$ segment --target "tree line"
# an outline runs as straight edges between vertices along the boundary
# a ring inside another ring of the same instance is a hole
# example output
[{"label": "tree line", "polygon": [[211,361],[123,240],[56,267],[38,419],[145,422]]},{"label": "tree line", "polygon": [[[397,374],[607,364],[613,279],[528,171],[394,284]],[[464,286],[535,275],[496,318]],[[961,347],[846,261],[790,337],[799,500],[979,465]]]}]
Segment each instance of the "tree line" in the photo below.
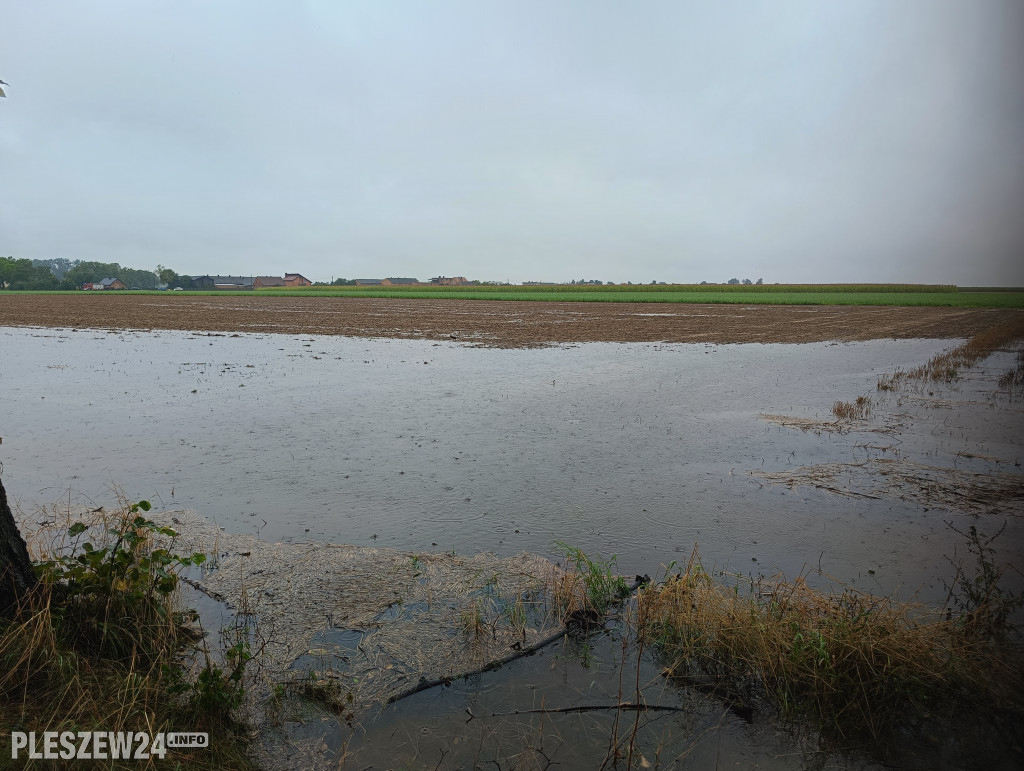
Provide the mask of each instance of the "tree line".
[{"label": "tree line", "polygon": [[10,257],[0,257],[0,289],[17,290],[64,290],[79,289],[85,283],[96,283],[105,278],[118,278],[130,289],[156,289],[159,283],[170,287],[187,286],[189,282],[188,276],[180,276],[173,270],[159,264],[155,270],[135,269],[122,266],[118,263],[72,260],[61,258],[43,260],[17,259]]}]

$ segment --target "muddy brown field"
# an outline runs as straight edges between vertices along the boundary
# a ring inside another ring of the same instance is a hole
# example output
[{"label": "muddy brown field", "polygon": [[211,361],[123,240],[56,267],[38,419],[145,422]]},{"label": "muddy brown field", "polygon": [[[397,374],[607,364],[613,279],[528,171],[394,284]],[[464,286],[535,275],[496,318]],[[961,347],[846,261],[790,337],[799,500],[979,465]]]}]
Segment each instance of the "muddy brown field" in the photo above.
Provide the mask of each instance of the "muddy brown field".
[{"label": "muddy brown field", "polygon": [[870,306],[819,306],[523,302],[475,300],[419,300],[380,298],[237,296],[193,296],[110,294],[52,295],[3,293],[0,297],[0,325],[110,329],[159,329],[197,331],[306,334],[445,340],[455,339],[477,345],[512,348],[579,342],[768,343],[798,343],[822,341],[852,341],[885,338],[963,338],[1010,319],[1024,317],[1024,310]]}]

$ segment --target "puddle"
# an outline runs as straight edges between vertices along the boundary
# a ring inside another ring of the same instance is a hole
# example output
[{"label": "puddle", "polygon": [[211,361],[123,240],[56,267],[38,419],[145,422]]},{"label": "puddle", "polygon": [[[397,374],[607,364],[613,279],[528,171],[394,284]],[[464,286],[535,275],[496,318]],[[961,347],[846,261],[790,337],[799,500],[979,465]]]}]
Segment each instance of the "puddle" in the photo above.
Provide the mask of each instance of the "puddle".
[{"label": "puddle", "polygon": [[310,648],[295,659],[292,668],[296,673],[305,674],[311,671],[320,671],[326,668],[347,671],[358,654],[365,632],[361,630],[339,629],[332,628],[314,634],[310,641]]}]

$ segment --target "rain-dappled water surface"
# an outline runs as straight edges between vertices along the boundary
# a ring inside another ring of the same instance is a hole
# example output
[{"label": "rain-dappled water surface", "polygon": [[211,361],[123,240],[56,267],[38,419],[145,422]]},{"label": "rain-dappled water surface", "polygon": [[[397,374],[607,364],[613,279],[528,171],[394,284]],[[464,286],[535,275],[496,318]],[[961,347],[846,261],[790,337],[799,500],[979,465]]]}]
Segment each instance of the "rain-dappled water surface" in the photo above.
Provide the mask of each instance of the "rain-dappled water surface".
[{"label": "rain-dappled water surface", "polygon": [[[878,341],[837,345],[664,345],[596,344],[534,350],[491,350],[415,341],[280,336],[5,329],[0,336],[5,413],[1,430],[5,482],[22,509],[71,495],[103,503],[117,484],[132,498],[146,497],[163,506],[193,508],[230,530],[283,541],[321,540],[426,551],[551,553],[552,541],[563,540],[595,554],[616,555],[623,572],[654,574],[659,565],[688,554],[696,541],[706,560],[748,572],[781,568],[792,575],[810,561],[846,580],[883,581],[886,591],[903,582],[933,582],[948,542],[940,515],[912,503],[838,498],[809,490],[763,485],[748,473],[848,459],[855,442],[909,446],[911,440],[802,433],[758,420],[760,412],[828,418],[833,401],[872,393],[878,374],[925,360],[951,341]],[[927,443],[978,444],[965,436],[917,438]]]},{"label": "rain-dappled water surface", "polygon": [[[605,557],[615,554],[622,572],[654,574],[672,560],[685,560],[696,542],[706,564],[740,573],[797,573],[808,564],[866,590],[942,601],[953,555],[964,541],[944,523],[967,527],[973,516],[894,495],[843,497],[804,486],[792,490],[751,474],[898,457],[971,471],[1019,473],[1024,451],[1024,410],[993,394],[992,377],[900,394],[875,392],[878,375],[918,364],[955,342],[932,340],[790,345],[593,344],[532,350],[492,350],[416,341],[261,335],[2,329],[0,451],[7,491],[22,510],[66,498],[109,504],[113,486],[167,508],[192,508],[229,530],[292,543],[313,540],[400,548],[412,552],[551,552],[556,540]],[[606,635],[568,643],[451,687],[424,692],[393,706],[350,743],[347,728],[318,719],[290,733],[339,754],[352,750],[358,763],[425,765],[541,749],[520,767],[601,758],[612,731],[609,712],[509,714],[542,706],[617,702],[619,673],[636,676],[621,654],[614,625]],[[818,763],[814,741],[766,721],[746,722],[714,698],[659,683],[655,662],[638,657],[647,700],[680,710],[643,716],[646,753],[657,749],[692,769],[717,764],[788,768]],[[764,414],[831,420],[831,404],[868,394],[896,431],[840,433],[794,430],[759,418]],[[1023,546],[1017,518],[1009,518],[999,557],[1019,563]],[[982,512],[980,523],[991,532],[1005,520],[998,506]],[[994,373],[1009,366],[1009,354],[997,354],[987,366]],[[857,768],[861,762],[847,757],[837,765]]]}]

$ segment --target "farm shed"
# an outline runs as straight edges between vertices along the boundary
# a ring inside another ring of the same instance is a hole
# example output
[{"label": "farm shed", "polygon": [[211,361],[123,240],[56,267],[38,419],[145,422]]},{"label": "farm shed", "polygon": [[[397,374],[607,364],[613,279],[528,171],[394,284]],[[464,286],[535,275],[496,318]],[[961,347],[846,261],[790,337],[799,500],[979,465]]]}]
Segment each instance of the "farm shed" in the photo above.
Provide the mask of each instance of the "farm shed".
[{"label": "farm shed", "polygon": [[282,287],[286,286],[286,282],[283,278],[271,276],[258,276],[253,281],[253,288],[255,289],[271,287]]}]

